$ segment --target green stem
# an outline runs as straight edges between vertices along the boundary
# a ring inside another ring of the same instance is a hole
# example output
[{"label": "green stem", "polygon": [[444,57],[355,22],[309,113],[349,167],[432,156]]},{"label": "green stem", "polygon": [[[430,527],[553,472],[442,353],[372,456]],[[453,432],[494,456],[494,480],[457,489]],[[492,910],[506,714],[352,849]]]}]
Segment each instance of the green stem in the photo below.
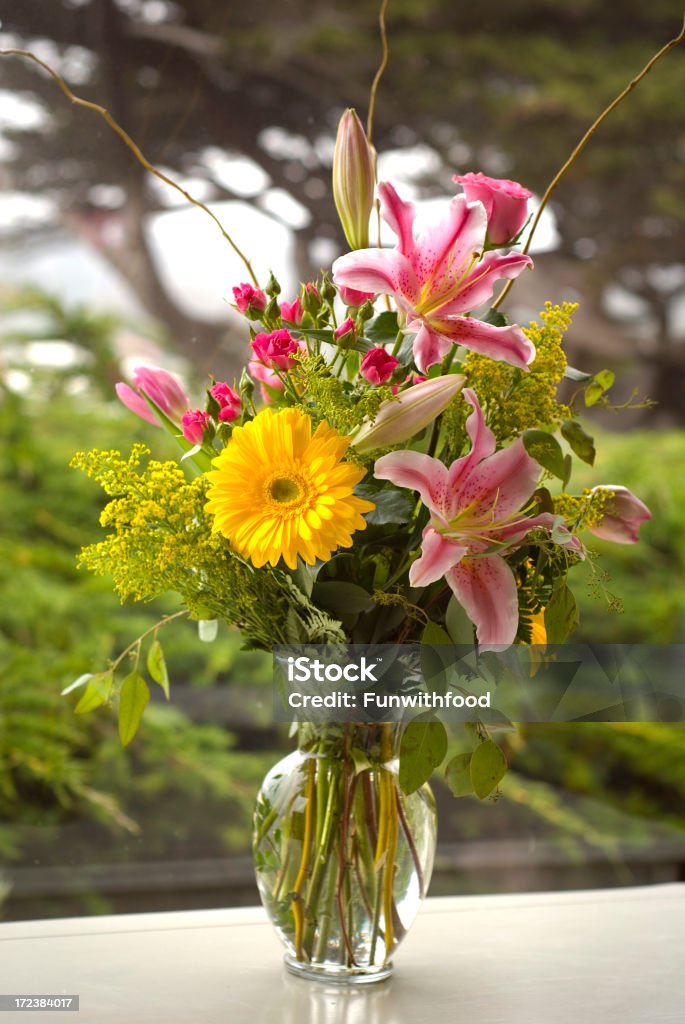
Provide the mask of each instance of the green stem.
[{"label": "green stem", "polygon": [[394,343],[393,348],[391,352],[392,356],[397,357],[402,344],[403,336],[403,331],[399,330]]},{"label": "green stem", "polygon": [[423,872],[414,837],[412,832],[403,806],[400,792],[396,789],[395,793],[398,815],[401,824],[409,847],[416,871],[419,888],[420,899],[425,897],[425,882]]}]

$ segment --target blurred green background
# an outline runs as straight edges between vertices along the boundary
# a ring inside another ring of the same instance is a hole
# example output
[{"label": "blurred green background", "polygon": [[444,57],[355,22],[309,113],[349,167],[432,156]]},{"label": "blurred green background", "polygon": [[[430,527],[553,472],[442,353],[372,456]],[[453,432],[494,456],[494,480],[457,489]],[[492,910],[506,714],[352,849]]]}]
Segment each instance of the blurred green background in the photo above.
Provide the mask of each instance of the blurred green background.
[{"label": "blurred green background", "polygon": [[[139,739],[123,752],[108,714],[77,716],[60,690],[80,674],[100,667],[174,604],[121,607],[107,584],[75,570],[76,550],[98,537],[99,490],[81,474],[66,468],[74,449],[126,447],[139,438],[173,458],[172,442],[116,404],[111,388],[137,361],[170,365],[200,394],[207,369],[231,378],[244,358],[245,334],[225,303],[241,272],[138,167],[93,115],[68,109],[49,82],[20,62],[0,62],[0,206],[5,215],[0,238],[0,804],[0,913],[15,918],[256,902],[248,850],[251,804],[261,777],[291,741],[270,723],[269,658],[240,650],[240,636],[226,631],[211,645],[200,643],[193,623],[173,624],[164,637],[174,701],[150,706]],[[262,275],[273,265],[291,290],[343,249],[328,189],[331,141],[339,113],[347,103],[363,108],[378,54],[373,4],[252,4],[249,11],[199,2],[10,4],[0,1],[3,45],[32,45],[59,67],[73,88],[109,106],[149,155],[244,231]],[[665,59],[598,135],[560,189],[536,256],[536,271],[513,290],[508,311],[525,323],[547,299],[582,303],[569,342],[571,363],[592,371],[608,365],[619,372],[618,401],[647,393],[657,404],[644,411],[595,415],[598,461],[574,483],[621,483],[636,491],[654,512],[635,548],[590,542],[601,557],[601,586],[582,568],[574,581],[581,614],[579,641],[673,643],[685,640],[685,441],[682,389],[685,335],[683,54]],[[539,193],[597,112],[678,27],[678,3],[625,4],[619,19],[601,2],[527,4],[524,12],[500,1],[455,14],[447,2],[390,2],[391,63],[379,97],[376,140],[385,170],[416,198],[449,194],[451,173],[476,169],[521,180]],[[685,878],[685,742],[678,725],[528,726],[505,738],[511,769],[497,804],[454,799],[437,782],[442,830],[433,893],[627,884]]]}]

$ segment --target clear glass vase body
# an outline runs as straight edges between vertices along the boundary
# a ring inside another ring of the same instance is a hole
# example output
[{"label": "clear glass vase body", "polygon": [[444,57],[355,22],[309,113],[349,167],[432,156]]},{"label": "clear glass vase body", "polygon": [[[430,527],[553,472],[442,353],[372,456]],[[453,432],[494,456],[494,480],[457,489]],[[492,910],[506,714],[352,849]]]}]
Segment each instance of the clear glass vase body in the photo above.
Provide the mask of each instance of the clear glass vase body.
[{"label": "clear glass vase body", "polygon": [[412,924],[427,890],[433,864],[436,839],[435,801],[428,784],[408,796],[400,790],[398,779],[398,727],[393,725],[353,725],[302,728],[300,747],[277,764],[265,778],[256,803],[253,844],[257,881],[262,901],[286,949],[285,963],[293,973],[330,981],[357,982],[381,980],[392,971],[391,956]]}]

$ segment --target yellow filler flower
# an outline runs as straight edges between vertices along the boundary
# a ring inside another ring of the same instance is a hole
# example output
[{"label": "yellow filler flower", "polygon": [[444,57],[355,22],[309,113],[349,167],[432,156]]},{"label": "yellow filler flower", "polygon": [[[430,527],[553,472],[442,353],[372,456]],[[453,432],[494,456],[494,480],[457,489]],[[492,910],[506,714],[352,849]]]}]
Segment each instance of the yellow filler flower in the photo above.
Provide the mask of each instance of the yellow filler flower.
[{"label": "yellow filler flower", "polygon": [[234,429],[231,440],[212,464],[217,468],[206,475],[210,483],[205,511],[214,516],[213,530],[227,537],[238,554],[260,568],[267,562],[275,566],[281,557],[290,568],[296,568],[298,554],[307,564],[329,559],[336,548],[352,546],[352,532],[367,527],[361,514],[373,510],[375,504],[354,496],[353,490],[365,474],[365,469],[341,461],[350,441],[323,421],[312,435],[312,419],[295,408],[276,412],[266,409],[245,425]]}]

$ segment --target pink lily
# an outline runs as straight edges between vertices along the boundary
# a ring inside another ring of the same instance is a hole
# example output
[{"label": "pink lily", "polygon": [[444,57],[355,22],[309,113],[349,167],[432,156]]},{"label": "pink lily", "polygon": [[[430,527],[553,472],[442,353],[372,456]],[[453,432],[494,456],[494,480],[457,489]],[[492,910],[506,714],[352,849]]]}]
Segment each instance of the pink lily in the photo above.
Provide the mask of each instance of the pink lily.
[{"label": "pink lily", "polygon": [[490,299],[497,279],[515,277],[533,263],[529,256],[518,253],[500,254],[493,251],[483,254],[487,228],[487,216],[482,202],[468,202],[463,194],[451,199],[447,217],[422,237],[414,237],[415,206],[401,199],[389,182],[378,186],[382,215],[399,238],[396,250],[366,249],[350,252],[333,263],[333,279],[337,285],[393,296],[400,311],[405,313],[407,330],[416,332],[413,357],[420,372],[443,359],[454,343],[525,370],[535,356],[535,348],[518,325],[498,327],[464,315]]},{"label": "pink lily", "polygon": [[466,389],[461,393],[473,409],[465,424],[473,446],[470,452],[447,467],[440,460],[409,450],[393,452],[379,459],[375,465],[375,477],[418,491],[432,518],[423,533],[422,554],[411,566],[408,580],[412,586],[425,586],[444,577],[476,627],[478,643],[489,647],[513,643],[518,627],[518,598],[515,578],[503,555],[520,544],[531,530],[543,528],[554,532],[554,542],[567,544],[580,554],[583,549],[579,541],[569,533],[560,517],[545,512],[529,518],[525,513],[525,507],[537,485],[541,467],[527,453],[520,438],[504,450],[496,451],[495,437],[487,426],[474,390]]}]

